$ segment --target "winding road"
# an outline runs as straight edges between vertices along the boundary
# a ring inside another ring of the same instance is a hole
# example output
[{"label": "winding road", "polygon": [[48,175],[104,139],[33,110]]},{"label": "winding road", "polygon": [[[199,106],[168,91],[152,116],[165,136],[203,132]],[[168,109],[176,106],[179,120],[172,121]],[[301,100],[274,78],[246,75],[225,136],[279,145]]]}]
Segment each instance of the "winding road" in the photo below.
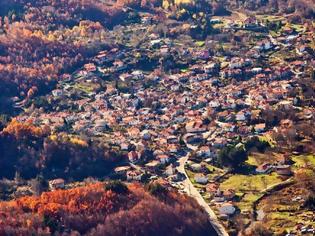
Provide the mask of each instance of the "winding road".
[{"label": "winding road", "polygon": [[[215,213],[214,212],[205,201],[204,199],[198,191],[194,186],[190,180],[185,170],[185,165],[190,155],[190,151],[186,156],[185,156],[179,159],[179,165],[177,168],[178,171],[186,176],[185,180],[182,181],[183,186],[184,184],[184,189],[188,195],[192,197],[198,202],[200,206],[202,206],[207,213],[209,218],[209,221],[216,232],[218,236],[228,236],[228,234],[224,227],[219,221]],[[190,149],[195,150],[199,147],[188,145],[187,145]]]}]

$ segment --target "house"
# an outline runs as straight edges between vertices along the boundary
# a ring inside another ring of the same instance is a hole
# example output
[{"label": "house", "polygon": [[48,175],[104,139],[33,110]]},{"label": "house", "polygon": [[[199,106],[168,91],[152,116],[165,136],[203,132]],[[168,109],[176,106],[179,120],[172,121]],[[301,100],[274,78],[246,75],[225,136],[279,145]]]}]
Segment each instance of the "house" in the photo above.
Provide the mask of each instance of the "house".
[{"label": "house", "polygon": [[282,164],[274,166],[275,169],[277,174],[285,176],[289,176],[293,174],[292,173],[291,166],[289,165],[280,165]]},{"label": "house", "polygon": [[198,121],[193,121],[186,123],[186,126],[185,126],[187,133],[200,133],[205,132],[207,131],[206,126],[204,126],[201,120],[196,120]]},{"label": "house", "polygon": [[146,140],[150,140],[151,136],[151,134],[149,130],[143,130],[142,132],[141,130],[141,134],[140,132],[142,139]]},{"label": "house", "polygon": [[219,212],[221,215],[225,215],[229,216],[234,214],[236,210],[234,206],[230,203],[226,203],[222,204],[219,208]]},{"label": "house", "polygon": [[190,165],[191,170],[195,172],[200,172],[202,168],[201,164],[195,163],[194,163]]},{"label": "house", "polygon": [[212,142],[213,147],[216,148],[221,148],[223,147],[227,144],[227,140],[225,138],[221,137],[217,137],[213,140],[211,140]]},{"label": "house", "polygon": [[57,179],[56,179],[49,181],[49,187],[51,190],[62,189],[65,187],[65,183],[64,179],[59,178]]},{"label": "house", "polygon": [[243,67],[244,65],[244,60],[241,58],[233,58],[230,63],[229,66],[230,69],[239,69]]},{"label": "house", "polygon": [[208,158],[213,156],[215,154],[213,153],[212,153],[209,146],[203,146],[197,151],[196,155],[199,157]]},{"label": "house", "polygon": [[122,142],[120,145],[121,150],[124,151],[128,151],[129,149],[129,144],[125,142]]},{"label": "house", "polygon": [[259,48],[261,51],[266,51],[271,49],[272,47],[273,49],[273,44],[268,40],[263,40],[261,43],[260,41]]},{"label": "house", "polygon": [[256,173],[261,174],[266,174],[271,172],[272,170],[272,165],[269,163],[263,163],[263,164],[259,166],[255,169]]},{"label": "house", "polygon": [[194,177],[195,182],[199,184],[207,184],[208,180],[208,177],[203,174],[198,173],[198,175],[197,173]]},{"label": "house", "polygon": [[172,164],[168,166],[167,165],[165,172],[166,175],[169,176],[175,175],[177,172],[177,170],[173,164]]},{"label": "house", "polygon": [[265,131],[266,125],[265,123],[259,123],[261,124],[256,124],[254,127],[255,132],[260,133]]},{"label": "house", "polygon": [[208,193],[216,193],[217,189],[218,191],[219,185],[218,183],[209,183],[208,185],[207,183],[206,190]]},{"label": "house", "polygon": [[161,164],[165,164],[169,163],[170,159],[170,157],[164,154],[160,154],[162,155],[157,155],[157,157],[156,155],[157,161],[158,159]]},{"label": "house", "polygon": [[91,72],[95,72],[97,68],[96,67],[93,63],[88,63],[90,64],[86,64],[85,63],[84,68],[88,73]]},{"label": "house", "polygon": [[141,23],[144,25],[151,25],[153,22],[153,18],[150,16],[143,16],[141,19]]},{"label": "house", "polygon": [[137,80],[139,80],[144,79],[144,75],[142,71],[138,70],[136,70],[131,73],[133,78]]},{"label": "house", "polygon": [[159,161],[155,160],[152,161],[147,163],[146,162],[145,166],[147,170],[154,173],[159,169],[160,163]]},{"label": "house", "polygon": [[52,95],[55,97],[59,97],[63,95],[63,91],[60,89],[56,89],[52,91]]},{"label": "house", "polygon": [[177,181],[182,181],[186,179],[186,178],[185,174],[182,173],[177,171],[176,174],[171,177],[171,180],[176,182]]},{"label": "house", "polygon": [[96,121],[94,128],[96,132],[105,132],[109,128],[106,121],[102,120],[97,120],[99,121]]},{"label": "house", "polygon": [[163,55],[167,55],[169,52],[169,47],[167,45],[163,45],[160,49],[160,53]]},{"label": "house", "polygon": [[134,151],[130,151],[128,154],[128,158],[131,163],[135,163],[139,161],[141,157],[141,154],[138,152]]},{"label": "house", "polygon": [[241,111],[237,113],[235,117],[236,121],[245,121],[246,120],[245,113]]},{"label": "house", "polygon": [[233,199],[235,196],[235,190],[231,189],[228,189],[222,192],[224,193],[222,194],[226,201],[227,199],[228,201]]},{"label": "house", "polygon": [[223,191],[218,188],[217,189],[214,195],[213,200],[216,202],[223,202],[225,201],[225,197],[223,195]]},{"label": "house", "polygon": [[218,108],[220,105],[221,104],[217,101],[213,100],[209,102],[209,106],[212,108]]},{"label": "house", "polygon": [[246,20],[245,18],[244,24],[243,24],[245,28],[254,28],[258,26],[259,26],[257,18],[255,16],[250,16],[252,17],[248,17]]},{"label": "house", "polygon": [[118,166],[120,167],[116,167],[114,170],[115,173],[119,175],[126,175],[127,171],[128,171],[132,168],[129,166]]},{"label": "house", "polygon": [[128,181],[141,181],[143,176],[143,173],[141,171],[137,170],[129,170],[129,172],[128,170],[126,174],[127,180]]}]

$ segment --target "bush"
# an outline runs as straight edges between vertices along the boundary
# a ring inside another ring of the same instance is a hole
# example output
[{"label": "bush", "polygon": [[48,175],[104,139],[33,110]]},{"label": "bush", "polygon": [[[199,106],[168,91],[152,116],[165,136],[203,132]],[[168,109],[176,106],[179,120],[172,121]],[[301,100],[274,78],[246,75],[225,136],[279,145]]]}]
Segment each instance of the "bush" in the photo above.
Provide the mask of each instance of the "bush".
[{"label": "bush", "polygon": [[310,195],[307,199],[304,204],[304,207],[308,208],[310,210],[314,211],[315,209],[315,195],[313,194],[314,195]]},{"label": "bush", "polygon": [[110,190],[116,193],[124,194],[129,192],[128,188],[125,184],[118,180],[113,180],[115,181],[111,181],[105,184],[105,190],[108,191]]},{"label": "bush", "polygon": [[231,168],[234,171],[239,171],[245,161],[247,160],[248,156],[243,145],[229,145],[225,147],[219,152],[219,165],[222,166]]},{"label": "bush", "polygon": [[267,141],[263,140],[256,136],[255,136],[251,138],[245,143],[245,146],[246,150],[249,150],[255,147],[256,147],[259,152],[263,152],[267,149],[266,148],[270,147],[270,145]]},{"label": "bush", "polygon": [[167,189],[165,187],[158,183],[151,183],[147,185],[148,192],[155,196],[165,195],[163,194],[167,193]]}]

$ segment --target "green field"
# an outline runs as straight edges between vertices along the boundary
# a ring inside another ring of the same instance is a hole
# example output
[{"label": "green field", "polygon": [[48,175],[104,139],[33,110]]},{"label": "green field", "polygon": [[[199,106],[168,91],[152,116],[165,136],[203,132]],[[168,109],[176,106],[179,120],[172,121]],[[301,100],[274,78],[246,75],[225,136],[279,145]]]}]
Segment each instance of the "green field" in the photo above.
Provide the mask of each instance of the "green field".
[{"label": "green field", "polygon": [[257,200],[261,195],[263,190],[275,184],[282,182],[278,175],[275,173],[268,175],[232,175],[220,185],[221,190],[234,189],[237,195],[242,196],[239,202],[235,203],[240,209],[242,211],[251,211],[253,202]]},{"label": "green field", "polygon": [[315,167],[315,155],[300,155],[296,156],[292,156],[292,161],[294,161],[295,162],[294,167],[296,168],[305,167],[303,166],[308,166]]}]

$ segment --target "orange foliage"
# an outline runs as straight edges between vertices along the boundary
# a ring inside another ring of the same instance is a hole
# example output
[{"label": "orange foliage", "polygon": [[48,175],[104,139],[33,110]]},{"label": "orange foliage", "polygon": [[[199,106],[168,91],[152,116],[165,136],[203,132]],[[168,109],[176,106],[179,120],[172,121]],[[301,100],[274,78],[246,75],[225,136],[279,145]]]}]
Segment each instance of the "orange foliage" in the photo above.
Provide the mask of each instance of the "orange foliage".
[{"label": "orange foliage", "polygon": [[43,135],[42,129],[31,124],[31,122],[27,122],[23,123],[20,122],[15,119],[13,119],[7,126],[3,131],[4,133],[8,133],[15,136],[17,139],[31,137],[39,137]]},{"label": "orange foliage", "polygon": [[103,183],[97,183],[88,186],[76,188],[68,190],[60,190],[44,193],[38,197],[24,197],[15,201],[7,202],[0,202],[0,234],[5,234],[24,235],[23,232],[29,234],[50,233],[55,232],[62,233],[64,228],[70,233],[75,231],[81,234],[94,235],[158,235],[158,233],[173,235],[212,235],[213,232],[207,220],[207,216],[196,202],[189,198],[180,195],[174,192],[169,192],[170,196],[163,201],[151,195],[147,192],[139,184],[129,184],[127,192],[112,192],[115,190],[105,190]]}]

